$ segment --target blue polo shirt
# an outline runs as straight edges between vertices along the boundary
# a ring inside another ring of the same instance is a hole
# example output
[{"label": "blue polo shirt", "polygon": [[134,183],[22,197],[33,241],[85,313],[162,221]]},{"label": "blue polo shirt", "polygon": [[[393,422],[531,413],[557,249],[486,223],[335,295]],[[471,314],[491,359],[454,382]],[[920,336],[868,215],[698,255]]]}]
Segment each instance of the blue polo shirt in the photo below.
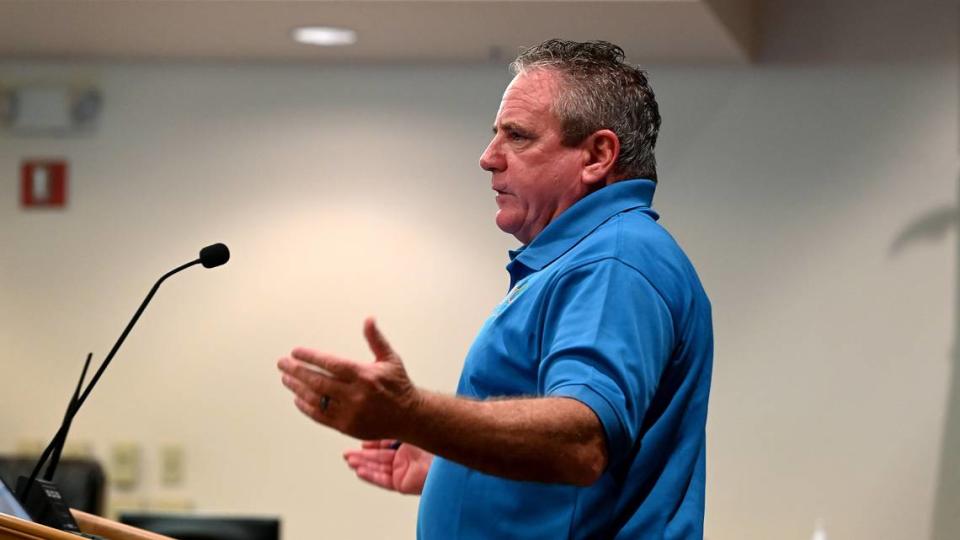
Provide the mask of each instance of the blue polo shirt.
[{"label": "blue polo shirt", "polygon": [[710,304],[692,265],[672,237],[657,222],[658,214],[650,208],[656,183],[642,179],[617,182],[586,196],[553,220],[530,244],[510,254],[510,290],[483,325],[466,358],[457,395],[479,399],[506,396],[547,396],[573,398],[591,408],[604,427],[609,463],[599,480],[589,487],[510,480],[481,473],[437,456],[432,463],[420,502],[417,537],[423,540],[522,539],[700,539],[703,527],[705,470],[705,428],[713,349]]}]

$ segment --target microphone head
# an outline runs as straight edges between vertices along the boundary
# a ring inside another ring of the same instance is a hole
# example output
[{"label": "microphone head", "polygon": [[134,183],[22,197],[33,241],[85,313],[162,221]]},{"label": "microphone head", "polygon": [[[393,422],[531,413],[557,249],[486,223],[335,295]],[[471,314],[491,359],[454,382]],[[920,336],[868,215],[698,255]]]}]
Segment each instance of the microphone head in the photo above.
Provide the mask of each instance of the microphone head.
[{"label": "microphone head", "polygon": [[224,264],[229,261],[230,255],[228,247],[222,243],[218,243],[203,248],[200,251],[199,257],[202,265],[206,268],[211,268],[223,265]]}]

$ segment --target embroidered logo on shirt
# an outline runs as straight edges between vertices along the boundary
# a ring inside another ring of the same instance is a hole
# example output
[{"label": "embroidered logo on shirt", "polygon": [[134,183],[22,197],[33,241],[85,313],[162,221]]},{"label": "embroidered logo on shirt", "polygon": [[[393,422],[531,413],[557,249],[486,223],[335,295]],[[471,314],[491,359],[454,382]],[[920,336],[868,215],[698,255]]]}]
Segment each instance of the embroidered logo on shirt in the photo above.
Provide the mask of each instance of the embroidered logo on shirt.
[{"label": "embroidered logo on shirt", "polygon": [[527,280],[522,280],[515,285],[508,293],[506,297],[498,304],[490,318],[492,319],[498,317],[527,287]]},{"label": "embroidered logo on shirt", "polygon": [[508,305],[514,301],[519,295],[527,286],[526,280],[523,280],[515,285],[513,288],[508,294],[504,300],[504,302]]}]

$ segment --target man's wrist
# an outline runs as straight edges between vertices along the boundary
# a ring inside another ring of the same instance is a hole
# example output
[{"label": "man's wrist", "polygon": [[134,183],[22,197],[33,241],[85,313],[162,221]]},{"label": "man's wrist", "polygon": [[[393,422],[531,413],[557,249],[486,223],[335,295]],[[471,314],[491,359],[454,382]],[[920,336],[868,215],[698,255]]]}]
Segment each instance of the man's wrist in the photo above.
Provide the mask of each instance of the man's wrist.
[{"label": "man's wrist", "polygon": [[426,390],[413,386],[411,393],[406,405],[403,409],[402,418],[399,424],[401,428],[396,438],[404,442],[409,442],[415,444],[419,443],[419,438],[420,430],[429,417],[425,410],[428,409],[427,403],[430,397],[430,392]]}]

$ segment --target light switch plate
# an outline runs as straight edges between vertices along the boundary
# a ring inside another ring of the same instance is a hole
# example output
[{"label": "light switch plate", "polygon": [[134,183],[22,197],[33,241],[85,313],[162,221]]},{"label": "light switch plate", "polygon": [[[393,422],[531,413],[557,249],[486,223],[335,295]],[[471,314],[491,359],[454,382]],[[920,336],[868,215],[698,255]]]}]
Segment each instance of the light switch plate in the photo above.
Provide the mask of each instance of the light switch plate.
[{"label": "light switch plate", "polygon": [[135,487],[139,481],[140,477],[141,461],[141,446],[137,443],[131,442],[115,443],[112,448],[111,458],[110,477],[111,483],[116,487],[120,489],[131,489]]},{"label": "light switch plate", "polygon": [[160,476],[162,485],[169,487],[177,487],[183,484],[185,477],[185,451],[183,446],[179,444],[164,445],[160,449]]}]

